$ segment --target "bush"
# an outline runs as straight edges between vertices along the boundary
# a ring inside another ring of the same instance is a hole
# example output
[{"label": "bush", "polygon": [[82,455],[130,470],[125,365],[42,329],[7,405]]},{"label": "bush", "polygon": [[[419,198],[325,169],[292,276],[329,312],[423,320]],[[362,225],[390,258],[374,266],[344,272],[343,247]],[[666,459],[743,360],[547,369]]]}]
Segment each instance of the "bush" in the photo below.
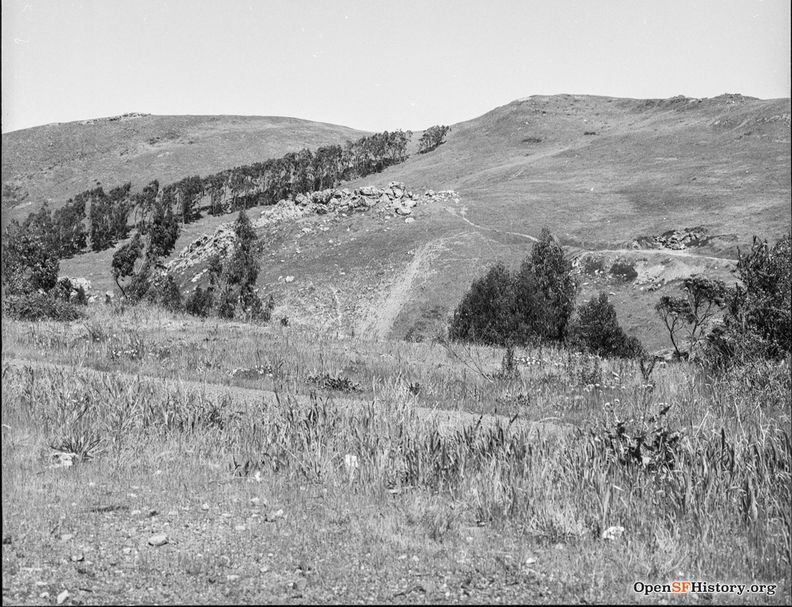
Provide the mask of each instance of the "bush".
[{"label": "bush", "polygon": [[2,240],[2,283],[9,294],[18,294],[34,292],[40,290],[49,291],[55,287],[59,269],[58,250],[52,239],[52,229],[47,210],[43,209],[38,214],[31,214],[21,227],[14,219],[10,222],[4,232]]},{"label": "bush", "polygon": [[741,363],[750,363],[762,359],[778,359],[789,355],[792,350],[792,251],[789,246],[792,236],[786,235],[771,248],[766,241],[761,241],[754,237],[751,250],[740,255],[737,267],[742,284],[721,292],[718,303],[724,310],[723,322],[715,325],[704,339],[697,357],[704,365],[713,368],[726,369]]},{"label": "bush", "polygon": [[29,293],[10,295],[4,298],[3,305],[4,313],[15,319],[30,321],[48,320],[65,321],[71,321],[80,319],[83,315],[76,306],[68,302],[48,294],[34,292]]},{"label": "bush", "polygon": [[598,297],[593,298],[578,309],[577,313],[570,326],[568,342],[572,347],[603,356],[610,356],[626,358],[632,358],[640,356],[643,352],[643,348],[637,338],[626,335],[618,323],[615,309],[608,299],[606,294],[600,293]]},{"label": "bush", "polygon": [[611,267],[610,270],[611,275],[628,282],[637,279],[638,274],[633,265],[627,262],[616,261]]},{"label": "bush", "polygon": [[211,312],[214,302],[213,292],[212,289],[203,290],[201,287],[197,287],[195,291],[189,296],[185,304],[185,311],[190,314],[203,318],[207,317]]},{"label": "bush", "polygon": [[154,280],[148,289],[145,297],[151,302],[173,312],[177,312],[183,309],[182,299],[180,291],[175,279],[169,272]]}]

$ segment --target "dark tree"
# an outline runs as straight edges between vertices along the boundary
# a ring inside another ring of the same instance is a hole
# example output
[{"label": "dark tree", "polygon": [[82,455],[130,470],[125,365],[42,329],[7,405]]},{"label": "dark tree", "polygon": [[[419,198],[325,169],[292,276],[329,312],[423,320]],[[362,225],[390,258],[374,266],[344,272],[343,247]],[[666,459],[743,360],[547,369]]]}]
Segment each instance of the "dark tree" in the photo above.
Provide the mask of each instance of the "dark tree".
[{"label": "dark tree", "polygon": [[126,296],[126,292],[120,283],[118,279],[127,278],[133,276],[135,272],[135,265],[137,261],[141,257],[143,250],[143,243],[140,234],[137,232],[130,242],[121,247],[114,253],[112,261],[112,272],[115,281],[122,293]]},{"label": "dark tree", "polygon": [[64,206],[53,213],[53,225],[58,243],[58,253],[60,258],[68,258],[82,251],[86,246],[87,236],[83,221],[86,216],[84,199],[82,200],[70,200]]},{"label": "dark tree", "polygon": [[598,297],[593,298],[579,308],[571,323],[569,330],[569,343],[573,347],[603,356],[611,356],[629,358],[640,356],[642,352],[641,344],[636,338],[626,335],[618,323],[615,309],[608,299],[606,294],[600,293]]},{"label": "dark tree", "polygon": [[51,222],[47,221],[48,213],[41,212],[29,217],[21,227],[14,219],[10,221],[4,232],[2,240],[2,283],[8,294],[21,293],[28,293],[39,290],[49,291],[56,286],[59,267],[58,252],[53,244]]},{"label": "dark tree", "polygon": [[444,143],[446,134],[450,131],[450,126],[437,125],[429,128],[423,133],[419,141],[419,153],[423,154],[432,151]]},{"label": "dark tree", "polygon": [[543,340],[560,342],[564,340],[568,321],[573,311],[577,292],[577,284],[572,272],[572,262],[565,255],[561,247],[551,234],[547,228],[542,228],[539,242],[534,244],[530,257],[522,266],[520,276],[532,275],[533,279],[527,282],[539,292],[535,297],[539,302],[532,302],[523,309],[524,298],[517,302],[519,315],[530,319],[532,315],[536,318],[535,330]]},{"label": "dark tree", "polygon": [[449,330],[449,336],[452,340],[495,345],[505,345],[515,333],[514,302],[512,280],[509,272],[502,263],[498,263],[490,268],[484,277],[474,282],[455,310]]},{"label": "dark tree", "polygon": [[177,221],[170,206],[166,207],[162,204],[156,204],[153,213],[148,232],[149,232],[150,244],[148,255],[156,257],[167,257],[173,251],[178,238],[180,229]]}]

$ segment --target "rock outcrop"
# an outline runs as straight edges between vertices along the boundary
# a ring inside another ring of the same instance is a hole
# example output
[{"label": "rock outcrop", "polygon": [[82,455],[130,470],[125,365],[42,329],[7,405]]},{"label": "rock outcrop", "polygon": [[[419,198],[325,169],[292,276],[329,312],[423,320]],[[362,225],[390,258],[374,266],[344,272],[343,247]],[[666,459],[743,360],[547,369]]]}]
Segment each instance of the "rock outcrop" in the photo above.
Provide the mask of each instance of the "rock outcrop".
[{"label": "rock outcrop", "polygon": [[687,228],[680,230],[671,230],[657,236],[647,236],[639,237],[631,243],[632,248],[636,249],[649,248],[655,249],[660,248],[675,250],[681,250],[690,247],[704,246],[711,238],[706,228],[699,226],[692,228]]},{"label": "rock outcrop", "polygon": [[[263,208],[258,217],[250,216],[254,228],[263,228],[297,220],[307,216],[333,214],[345,215],[366,212],[376,208],[385,213],[405,218],[406,223],[412,223],[414,211],[421,204],[458,200],[455,192],[427,190],[423,195],[415,195],[405,187],[403,183],[393,181],[383,188],[369,185],[351,190],[347,188],[332,188],[297,195],[292,198],[280,200],[277,204]],[[229,222],[219,226],[213,234],[204,234],[185,247],[166,267],[169,272],[184,274],[190,267],[206,262],[214,255],[226,256],[232,254],[234,243],[233,223]],[[191,282],[195,283],[202,278],[203,272],[192,277]]]}]

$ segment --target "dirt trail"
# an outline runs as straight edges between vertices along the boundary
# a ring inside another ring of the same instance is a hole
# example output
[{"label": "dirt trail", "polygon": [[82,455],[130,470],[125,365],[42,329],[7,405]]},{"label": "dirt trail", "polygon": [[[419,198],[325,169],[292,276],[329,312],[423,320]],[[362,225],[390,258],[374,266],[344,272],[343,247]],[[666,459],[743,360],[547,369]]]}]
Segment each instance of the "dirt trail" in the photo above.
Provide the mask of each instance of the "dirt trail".
[{"label": "dirt trail", "polygon": [[519,233],[482,226],[474,223],[465,216],[465,207],[464,207],[458,211],[451,207],[445,207],[448,212],[462,220],[473,227],[480,230],[484,230],[521,237],[536,242],[540,241],[537,238],[527,234]]},{"label": "dirt trail", "polygon": [[[121,377],[135,381],[140,381],[172,389],[187,390],[217,397],[228,396],[239,402],[250,402],[276,398],[276,393],[268,390],[262,390],[188,380],[172,379],[113,371],[109,373],[88,367],[15,358],[4,356],[2,362],[3,370],[8,366],[19,368],[55,369],[67,372],[78,372],[99,377],[111,374],[116,377]],[[508,416],[489,414],[480,414],[423,407],[415,407],[416,414],[425,422],[437,421],[440,432],[447,433],[478,422],[480,418],[482,428],[498,423],[507,424],[511,421]],[[513,423],[513,427],[529,431],[533,435],[563,437],[571,432],[575,426],[571,424],[563,424],[540,421],[535,422],[517,418]],[[330,397],[330,401],[340,409],[349,411],[365,407],[370,403],[358,399]],[[304,404],[309,402],[309,396],[294,394],[288,394],[289,398]]]},{"label": "dirt trail", "polygon": [[[578,247],[564,246],[570,253],[573,259],[587,253],[620,254],[663,255],[691,258],[719,262],[735,263],[736,259],[730,258],[704,255],[687,250],[665,249],[636,249],[632,248],[612,249],[583,249]],[[466,207],[458,209],[446,206],[445,210],[478,230],[483,230],[525,238],[533,242],[539,242],[538,238],[527,234],[498,229],[479,225],[469,220],[465,215]]]},{"label": "dirt trail", "polygon": [[664,255],[678,257],[682,257],[712,261],[721,262],[736,263],[737,260],[730,258],[710,256],[695,253],[689,250],[663,249],[636,249],[632,248],[614,249],[586,249],[567,247],[571,252],[572,259],[587,253],[619,254],[656,255]]},{"label": "dirt trail", "polygon": [[365,319],[359,327],[359,333],[373,339],[384,340],[391,330],[396,319],[404,306],[409,300],[411,291],[417,277],[426,274],[426,269],[431,259],[441,250],[443,238],[423,244],[415,253],[412,259],[404,270],[396,277],[388,288],[383,300],[371,310],[369,318]]}]

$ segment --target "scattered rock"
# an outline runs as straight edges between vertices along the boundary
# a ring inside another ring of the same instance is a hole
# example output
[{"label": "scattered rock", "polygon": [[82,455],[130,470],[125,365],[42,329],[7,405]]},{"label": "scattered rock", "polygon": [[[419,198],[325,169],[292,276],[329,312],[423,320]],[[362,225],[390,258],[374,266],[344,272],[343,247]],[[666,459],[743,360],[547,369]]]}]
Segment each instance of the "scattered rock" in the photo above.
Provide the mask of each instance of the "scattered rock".
[{"label": "scattered rock", "polygon": [[670,230],[658,236],[641,236],[630,243],[630,246],[634,249],[650,248],[655,249],[662,248],[674,250],[681,250],[691,247],[697,247],[706,245],[712,239],[707,229],[702,226],[678,230]]},{"label": "scattered rock", "polygon": [[[309,215],[323,215],[331,213],[343,216],[348,212],[356,213],[368,211],[378,206],[386,211],[386,215],[411,216],[416,205],[440,202],[460,202],[456,192],[427,190],[423,196],[414,197],[401,182],[390,182],[384,189],[372,185],[360,187],[351,192],[346,188],[333,188],[295,195],[293,199],[285,199],[263,209],[258,218],[252,221],[254,229],[296,220]],[[232,222],[219,225],[213,234],[204,234],[190,243],[165,267],[168,272],[184,275],[189,268],[208,261],[213,256],[228,257],[233,251],[235,239]],[[202,270],[190,279],[194,284],[206,280],[206,271]],[[311,234],[315,229],[303,227],[300,234]],[[320,227],[321,232],[329,229]]]},{"label": "scattered rock", "polygon": [[266,518],[266,522],[276,522],[277,520],[281,520],[285,518],[284,512],[281,508],[277,510],[274,510],[267,513]]},{"label": "scattered rock", "polygon": [[623,534],[625,530],[623,526],[612,526],[603,531],[602,536],[603,539],[609,541],[614,541],[620,538]]},{"label": "scattered rock", "polygon": [[307,578],[301,577],[292,583],[292,589],[301,592],[306,588],[307,584]]},{"label": "scattered rock", "polygon": [[169,540],[166,534],[158,534],[151,536],[148,540],[148,544],[152,546],[158,547],[167,544]]},{"label": "scattered rock", "polygon": [[50,468],[64,468],[73,466],[77,460],[79,462],[79,457],[77,454],[68,452],[57,451],[51,455],[51,461]]}]

